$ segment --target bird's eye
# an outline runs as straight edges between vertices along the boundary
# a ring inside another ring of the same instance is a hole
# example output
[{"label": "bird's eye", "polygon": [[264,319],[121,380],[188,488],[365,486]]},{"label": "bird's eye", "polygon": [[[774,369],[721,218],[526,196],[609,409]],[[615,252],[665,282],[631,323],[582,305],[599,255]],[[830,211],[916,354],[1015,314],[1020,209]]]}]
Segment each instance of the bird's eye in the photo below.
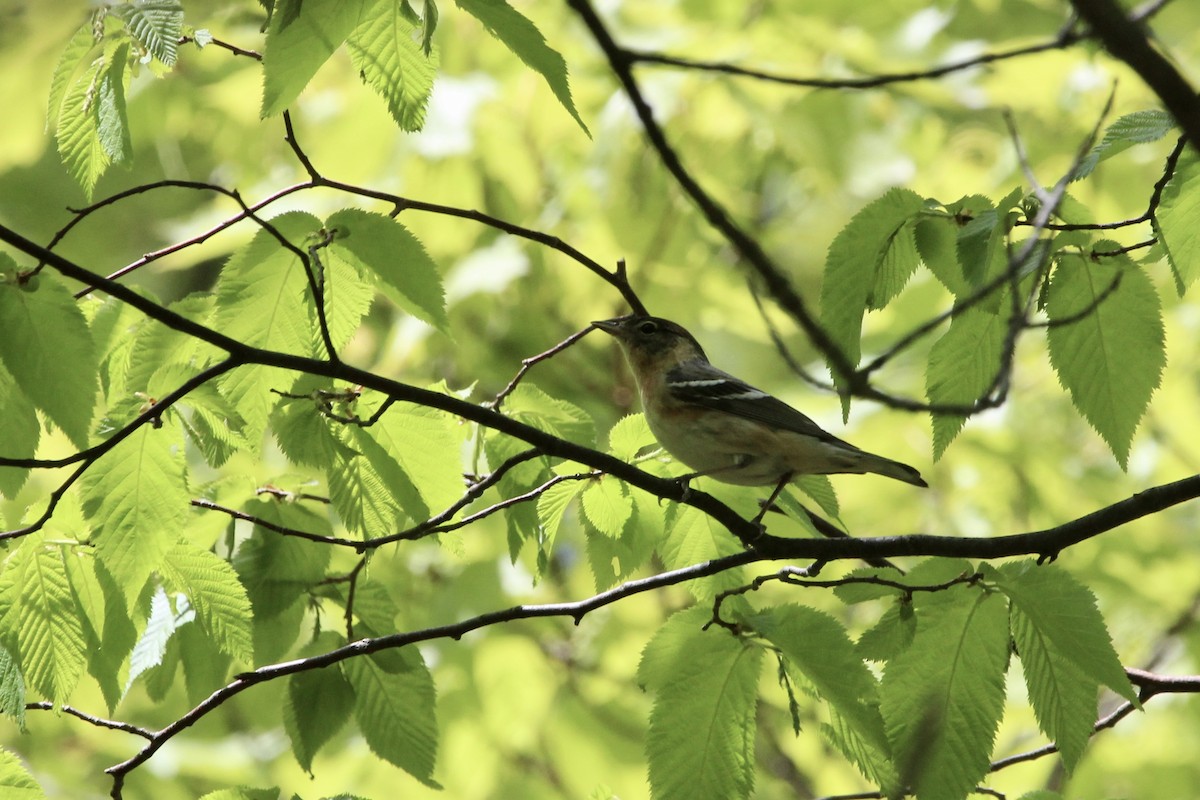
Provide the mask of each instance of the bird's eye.
[{"label": "bird's eye", "polygon": [[659,327],[657,323],[651,320],[645,320],[638,324],[637,329],[640,334],[645,335],[652,335],[658,331]]}]

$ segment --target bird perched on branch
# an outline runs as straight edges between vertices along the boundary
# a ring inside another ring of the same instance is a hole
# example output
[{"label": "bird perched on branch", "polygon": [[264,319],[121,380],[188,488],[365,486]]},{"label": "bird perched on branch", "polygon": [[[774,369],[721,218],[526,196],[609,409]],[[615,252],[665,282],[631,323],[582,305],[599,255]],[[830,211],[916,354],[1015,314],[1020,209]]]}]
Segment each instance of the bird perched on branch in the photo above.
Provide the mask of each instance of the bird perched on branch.
[{"label": "bird perched on branch", "polygon": [[725,483],[752,486],[775,485],[766,509],[792,479],[802,474],[875,473],[921,487],[928,486],[915,468],[862,450],[824,431],[813,420],[780,400],[713,366],[694,336],[674,322],[656,317],[633,315],[591,323],[594,327],[613,335],[621,345],[635,375],[648,425],[663,449],[694,471],[685,478],[708,476]]}]

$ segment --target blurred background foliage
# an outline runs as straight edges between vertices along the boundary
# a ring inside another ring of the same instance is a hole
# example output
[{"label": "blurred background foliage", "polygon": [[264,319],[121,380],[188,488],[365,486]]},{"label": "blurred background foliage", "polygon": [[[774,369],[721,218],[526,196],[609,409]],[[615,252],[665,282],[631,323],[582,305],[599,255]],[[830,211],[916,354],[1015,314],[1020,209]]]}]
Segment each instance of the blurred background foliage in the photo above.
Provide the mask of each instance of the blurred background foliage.
[{"label": "blurred background foliage", "polygon": [[[856,535],[928,533],[986,537],[1058,525],[1150,486],[1200,471],[1200,316],[1191,297],[1177,298],[1166,264],[1153,252],[1145,264],[1165,303],[1169,364],[1122,472],[1098,435],[1080,419],[1050,370],[1040,334],[1022,339],[1009,404],[974,418],[938,464],[932,464],[929,418],[858,402],[843,429],[836,396],[815,391],[787,369],[754,303],[747,273],[662,168],[594,43],[564,3],[515,2],[565,58],[587,137],[545,86],[470,18],[445,4],[436,38],[441,67],[423,132],[401,133],[340,52],[323,68],[292,110],[299,142],[328,177],[422,200],[476,210],[559,237],[603,264],[626,258],[634,286],[652,313],[675,319],[696,333],[714,362],[781,396],[855,444],[919,466],[933,488],[923,494],[875,477],[835,477],[846,523]],[[1026,183],[1000,111],[1010,109],[1037,177],[1049,186],[1068,168],[1116,85],[1112,116],[1158,106],[1136,76],[1087,43],[871,90],[810,89],[664,66],[641,65],[635,73],[685,165],[775,257],[804,296],[816,302],[826,247],[855,211],[893,185],[947,202],[975,193],[997,198]],[[437,793],[371,756],[360,737],[345,731],[319,754],[308,777],[293,761],[278,717],[283,685],[267,684],[243,694],[166,747],[131,778],[126,797],[174,800],[231,784],[274,785],[309,798],[349,790],[366,797],[647,797],[643,748],[649,703],[634,679],[640,650],[667,614],[692,602],[683,588],[636,597],[589,615],[576,627],[563,620],[524,621],[422,648],[437,680],[441,737]],[[786,75],[835,78],[908,71],[1051,39],[1066,21],[1066,6],[1051,0],[862,3],[611,0],[601,5],[617,41],[635,49],[740,64]],[[506,384],[521,362],[596,319],[625,312],[618,294],[561,254],[466,220],[409,210],[398,218],[423,241],[444,274],[453,339],[378,301],[349,350],[348,361],[420,386],[443,380],[484,400]],[[252,202],[305,178],[276,119],[260,121],[261,66],[216,47],[184,47],[173,74],[137,76],[128,92],[135,158],[101,178],[96,198],[166,177],[216,182]],[[1097,593],[1123,662],[1175,674],[1199,672],[1200,508],[1191,503],[1071,547],[1059,561]],[[584,598],[595,591],[584,539],[572,509],[548,574],[538,583],[528,547],[513,565],[500,516],[432,542],[391,546],[376,554],[370,570],[396,602],[398,631],[440,624],[513,603]],[[85,19],[86,3],[0,1],[0,221],[43,243],[85,202],[44,131],[50,73],[68,36]],[[1097,739],[1063,790],[1067,797],[1185,797],[1200,783],[1200,699],[1163,696]],[[64,240],[59,251],[102,274],[206,229],[237,209],[213,194],[171,188],[133,197],[90,217]],[[21,754],[51,797],[106,797],[101,769],[129,756],[137,742],[57,713],[31,712],[28,734],[5,721],[0,742]],[[801,701],[803,733],[792,735],[785,694],[770,689],[760,707],[758,798],[817,796],[864,790],[863,780],[814,733],[819,712]],[[600,435],[638,402],[612,342],[591,337],[532,372],[532,383],[589,411]],[[1141,215],[1172,143],[1166,140],[1119,154],[1070,191],[1099,221]],[[223,259],[255,231],[244,223],[126,278],[167,301],[211,287]],[[949,304],[949,295],[921,272],[897,304],[868,318],[864,352],[875,351]],[[242,48],[262,48],[262,9],[250,2],[187,0],[186,21]],[[1200,5],[1173,1],[1154,18],[1154,29],[1186,75],[1200,76]],[[997,740],[997,757],[1041,744],[1019,680],[1009,677],[1010,708]],[[282,459],[233,459],[223,470],[236,491],[295,479]],[[1011,795],[1063,781],[1053,757],[998,772],[988,784]],[[164,725],[191,705],[178,685],[160,706],[135,687],[116,716]],[[766,591],[829,611],[859,630],[873,623],[878,606],[845,607],[830,594],[777,587]],[[919,348],[886,369],[881,382],[895,393],[922,396],[924,356]],[[309,191],[271,207],[325,214],[349,204],[391,210],[328,191]],[[818,366],[809,343],[768,301],[767,313],[800,363]],[[58,479],[42,473],[2,509],[10,525]],[[71,704],[102,710],[98,689],[85,681]],[[225,521],[200,515],[194,537],[216,539]],[[1146,225],[1114,232],[1123,245],[1149,237]],[[721,497],[746,491],[706,485]]]}]

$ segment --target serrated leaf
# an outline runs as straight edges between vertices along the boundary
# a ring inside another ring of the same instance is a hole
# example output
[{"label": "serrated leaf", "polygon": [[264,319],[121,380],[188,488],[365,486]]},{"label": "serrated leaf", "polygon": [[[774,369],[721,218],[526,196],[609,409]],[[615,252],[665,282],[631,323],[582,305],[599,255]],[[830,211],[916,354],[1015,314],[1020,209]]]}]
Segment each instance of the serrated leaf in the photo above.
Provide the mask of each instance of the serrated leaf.
[{"label": "serrated leaf", "polygon": [[581,481],[563,481],[552,486],[538,497],[537,506],[538,521],[543,533],[542,546],[547,552],[551,551],[564,516],[571,502],[586,487]]},{"label": "serrated leaf", "polygon": [[645,742],[652,795],[658,800],[708,800],[726,800],[749,797],[753,788],[755,772],[754,746],[755,716],[762,650],[731,636],[723,630],[716,629],[694,634],[680,645],[669,668],[670,679],[658,688]]},{"label": "serrated leaf", "polygon": [[840,515],[840,505],[832,483],[827,475],[811,475],[799,475],[792,483],[816,503],[824,513],[836,520]]},{"label": "serrated leaf", "polygon": [[1021,660],[1029,698],[1040,729],[1056,743],[1062,755],[1064,767],[1069,774],[1078,763],[1093,731],[1097,708],[1098,681],[1085,674],[1060,652],[1057,646],[1036,627],[1027,616],[1014,609],[1011,624],[1016,652]]},{"label": "serrated leaf", "polygon": [[[34,457],[40,440],[41,428],[34,406],[2,363],[0,361],[0,457],[15,459]],[[30,473],[30,469],[14,467],[0,467],[0,495],[10,499],[14,498],[26,481]]]},{"label": "serrated leaf", "polygon": [[[1050,359],[1061,384],[1069,391],[1073,404],[1107,443],[1123,469],[1127,467],[1131,439],[1158,383],[1166,360],[1160,299],[1149,277],[1124,255],[1095,261],[1063,253],[1053,273],[1045,307],[1051,322],[1048,338]],[[1101,240],[1095,246],[1098,250],[1115,249],[1117,244]]]},{"label": "serrated leaf", "polygon": [[347,37],[362,21],[366,0],[281,0],[278,8],[269,21],[263,60],[263,90],[261,117],[265,118],[280,113],[293,103],[318,70],[341,45]]},{"label": "serrated leaf", "polygon": [[144,425],[94,464],[83,476],[82,508],[95,533],[96,553],[130,601],[139,594],[150,574],[159,567],[179,532],[184,529],[190,506],[184,471],[182,439],[176,426],[167,424],[160,428]]},{"label": "serrated leaf", "polygon": [[[331,559],[331,548],[319,543],[258,527],[239,545],[232,562],[250,601],[256,622],[275,617],[287,609],[324,578]],[[267,523],[287,529],[327,536],[333,535],[328,516],[316,514],[301,505],[270,500],[251,500],[242,508],[244,512]]]},{"label": "serrated leaf", "polygon": [[177,598],[177,608],[161,586],[157,586],[150,598],[150,608],[146,626],[134,647],[130,657],[130,669],[126,685],[126,692],[138,677],[163,664],[169,642],[179,627],[193,621],[195,614],[185,598]]},{"label": "serrated leaf", "polygon": [[422,519],[428,516],[428,510],[403,470],[379,444],[356,428],[348,433],[348,441],[354,443],[347,457],[339,457],[326,470],[332,504],[346,526],[364,537],[382,536],[398,527],[402,508],[414,511],[414,518]]},{"label": "serrated leaf", "polygon": [[[312,300],[303,264],[294,252],[283,247],[269,231],[262,230],[246,245],[233,254],[222,271],[218,286],[213,327],[249,345],[306,356],[314,355],[310,310]],[[246,422],[252,438],[264,425],[268,414],[278,399],[270,390],[289,386],[296,380],[289,371],[261,365],[244,365],[222,377],[218,384]],[[303,212],[291,212],[269,220],[272,227],[293,244],[303,244],[305,238],[322,227],[319,220]]]},{"label": "serrated leaf", "polygon": [[[669,570],[696,564],[739,552],[741,548],[737,540],[722,526],[712,521],[710,517],[694,508],[674,505],[667,519],[666,536],[658,546],[658,552]],[[743,569],[737,568],[724,571],[716,575],[687,582],[687,587],[696,599],[709,604],[718,593],[741,585],[745,582]]]},{"label": "serrated leaf", "polygon": [[229,670],[234,660],[220,649],[211,636],[199,625],[184,625],[176,634],[172,642],[178,646],[179,659],[183,668],[185,689],[188,701],[193,707],[211,696],[212,692],[226,684]]},{"label": "serrated leaf", "polygon": [[970,288],[963,274],[957,255],[957,243],[958,223],[952,215],[931,214],[919,218],[914,227],[914,240],[922,262],[945,288],[957,297],[967,294]]},{"label": "serrated leaf", "polygon": [[10,652],[0,645],[0,713],[14,721],[20,730],[25,731],[25,716],[26,696],[24,680],[18,665]]},{"label": "serrated leaf", "polygon": [[[342,729],[349,720],[354,706],[354,690],[338,668],[326,668],[295,673],[287,679],[287,699],[283,711],[284,726],[292,743],[293,752],[301,768],[310,773],[313,759],[320,748]],[[305,655],[313,655],[336,647],[344,643],[327,634],[305,650]]]},{"label": "serrated leaf", "polygon": [[290,461],[298,465],[325,468],[340,458],[350,458],[354,452],[337,437],[333,426],[342,424],[333,422],[319,411],[317,402],[311,395],[321,391],[334,391],[333,383],[330,379],[309,375],[300,375],[289,388],[288,393],[297,397],[284,398],[273,411],[270,419],[272,432],[280,448]]},{"label": "serrated leaf", "polygon": [[913,220],[909,220],[897,230],[885,250],[876,272],[874,286],[867,299],[867,309],[878,310],[883,308],[900,293],[915,271],[920,261],[915,242]]},{"label": "serrated leaf", "polygon": [[595,439],[594,423],[586,411],[565,400],[554,398],[532,385],[524,383],[510,394],[505,404],[508,414],[518,420],[548,433],[582,444],[591,444]]},{"label": "serrated leaf", "polygon": [[627,485],[612,476],[603,476],[591,482],[582,494],[582,505],[585,516],[599,532],[612,538],[620,537],[633,511],[633,501]]},{"label": "serrated leaf", "polygon": [[236,660],[249,664],[253,663],[253,644],[251,638],[251,606],[246,592],[232,566],[212,552],[181,540],[167,552],[162,565],[162,576],[175,590],[184,594],[195,611],[197,620],[220,650]]},{"label": "serrated leaf", "polygon": [[390,0],[375,0],[366,6],[361,21],[349,36],[347,43],[353,64],[366,84],[384,99],[395,122],[405,131],[421,130],[437,69],[437,57],[427,37],[432,31],[426,31],[406,17],[400,4]]},{"label": "serrated leaf", "polygon": [[389,653],[388,665],[398,660],[403,668],[398,670],[384,669],[373,657],[357,657],[343,662],[343,672],[354,690],[354,716],[369,747],[378,756],[407,772],[429,787],[440,788],[433,776],[437,752],[436,696],[433,680],[418,650],[408,647]]},{"label": "serrated leaf", "polygon": [[897,601],[887,608],[875,625],[863,632],[856,643],[856,648],[862,658],[882,663],[890,661],[910,646],[915,636],[916,628],[916,619],[911,603],[906,601]]},{"label": "serrated leaf", "polygon": [[446,508],[459,499],[465,490],[461,457],[462,429],[458,421],[442,411],[408,403],[396,403],[391,406],[370,430],[371,434],[404,471],[422,499],[427,510],[436,513]]},{"label": "serrated leaf", "polygon": [[[359,269],[356,264],[349,262],[335,249],[325,248],[319,255],[323,278],[322,284],[326,319],[331,339],[335,347],[340,350],[350,342],[370,308],[375,296],[374,276]],[[319,351],[323,346],[316,308],[314,304],[311,308],[311,331],[314,351]]]},{"label": "serrated leaf", "polygon": [[57,131],[60,117],[64,111],[63,104],[70,87],[74,85],[79,75],[89,67],[91,63],[87,58],[97,43],[97,38],[90,21],[78,27],[72,35],[60,56],[53,74],[48,102],[47,129]]},{"label": "serrated leaf", "polygon": [[547,44],[541,33],[532,22],[510,6],[505,0],[455,0],[458,6],[481,22],[486,29],[524,63],[542,76],[560,103],[590,138],[590,133],[576,110],[570,91],[566,64],[561,55]]},{"label": "serrated leaf", "polygon": [[1001,590],[1009,597],[1014,613],[1024,615],[1040,635],[1081,671],[1131,702],[1137,703],[1137,693],[1131,685],[1114,648],[1091,591],[1063,569],[1049,564],[1038,566],[1031,560],[1002,565],[999,570],[989,570]]},{"label": "serrated leaf", "polygon": [[26,770],[17,756],[5,749],[0,749],[0,791],[7,800],[45,800],[46,796],[36,781]]},{"label": "serrated leaf", "polygon": [[178,43],[183,33],[183,6],[174,0],[134,0],[130,2],[111,6],[110,11],[124,21],[130,32],[139,43],[163,64],[169,67],[175,63]]},{"label": "serrated leaf", "polygon": [[[932,405],[969,405],[980,399],[992,386],[999,371],[1008,328],[1006,320],[998,315],[975,309],[968,309],[955,316],[946,332],[931,346],[926,374],[926,395]],[[961,430],[967,416],[933,412],[932,417],[934,461],[938,460]]]},{"label": "serrated leaf", "polygon": [[646,691],[659,691],[673,679],[675,665],[685,644],[699,634],[702,628],[711,618],[711,609],[697,605],[674,613],[660,626],[642,650],[637,672],[638,683]]},{"label": "serrated leaf", "polygon": [[385,294],[403,309],[447,334],[449,329],[440,272],[419,241],[401,224],[390,217],[354,209],[346,209],[329,216],[326,228],[340,233],[331,248],[364,270],[382,279]]},{"label": "serrated leaf", "polygon": [[774,644],[792,667],[800,671],[816,690],[819,696],[837,710],[859,736],[877,750],[887,753],[888,745],[878,704],[878,683],[858,654],[844,628],[832,617],[817,610],[797,605],[784,605],[749,617],[745,620],[754,630]]},{"label": "serrated leaf", "polygon": [[60,157],[68,170],[90,200],[96,182],[109,164],[109,157],[98,134],[99,122],[99,93],[107,65],[103,58],[98,58],[90,66],[68,89],[60,106],[55,133]]},{"label": "serrated leaf", "polygon": [[1175,172],[1163,191],[1160,203],[1152,221],[1167,256],[1176,280],[1176,289],[1181,297],[1200,274],[1200,158],[1193,148],[1185,148],[1176,165]]},{"label": "serrated leaf", "polygon": [[18,655],[22,673],[32,688],[57,704],[67,700],[82,674],[85,661],[85,641],[80,614],[68,581],[62,546],[48,544],[41,533],[27,537],[5,563],[0,579],[0,628],[6,645]]},{"label": "serrated leaf", "polygon": [[85,319],[71,293],[57,277],[44,272],[39,275],[37,288],[21,287],[12,282],[0,282],[0,327],[5,332],[0,338],[0,359],[21,391],[61,429],[79,449],[86,449],[97,389],[95,349]]},{"label": "serrated leaf", "polygon": [[[825,328],[852,366],[858,364],[861,353],[861,331],[863,319],[882,264],[898,231],[921,211],[922,199],[907,189],[893,189],[860,210],[838,234],[830,246],[826,260],[821,295],[821,319]],[[834,380],[840,385],[844,378],[835,371]]]},{"label": "serrated leaf", "polygon": [[1124,115],[1113,122],[1105,132],[1100,142],[1096,144],[1072,175],[1072,181],[1080,180],[1090,174],[1100,161],[1106,160],[1136,144],[1154,142],[1166,136],[1176,125],[1172,116],[1162,109],[1148,109]]},{"label": "serrated leaf", "polygon": [[647,423],[644,414],[637,413],[625,416],[616,423],[609,431],[609,450],[615,457],[631,462],[642,448],[657,444],[656,440]]},{"label": "serrated leaf", "polygon": [[830,708],[830,722],[822,727],[822,731],[829,742],[860,770],[859,771],[874,785],[879,787],[887,798],[901,795],[900,781],[886,749],[879,748],[866,739],[846,717],[838,712],[836,708]]},{"label": "serrated leaf", "polygon": [[902,784],[911,787],[922,800],[959,800],[967,795],[987,772],[996,732],[1004,705],[1004,679],[1009,649],[1007,611],[1002,595],[962,587],[919,597],[917,604],[917,629],[912,645],[887,663],[882,683],[881,710]]}]

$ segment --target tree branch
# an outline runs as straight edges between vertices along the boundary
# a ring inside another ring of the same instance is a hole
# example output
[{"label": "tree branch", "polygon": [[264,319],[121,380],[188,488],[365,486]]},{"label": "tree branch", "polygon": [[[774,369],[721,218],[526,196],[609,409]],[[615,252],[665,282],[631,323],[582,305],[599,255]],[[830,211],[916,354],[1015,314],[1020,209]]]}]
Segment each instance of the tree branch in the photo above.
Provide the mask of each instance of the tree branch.
[{"label": "tree branch", "polygon": [[1183,130],[1184,136],[1196,151],[1200,153],[1200,103],[1195,90],[1164,55],[1151,46],[1143,25],[1127,16],[1114,0],[1071,0],[1072,5],[1112,55],[1128,64],[1158,96]]}]

